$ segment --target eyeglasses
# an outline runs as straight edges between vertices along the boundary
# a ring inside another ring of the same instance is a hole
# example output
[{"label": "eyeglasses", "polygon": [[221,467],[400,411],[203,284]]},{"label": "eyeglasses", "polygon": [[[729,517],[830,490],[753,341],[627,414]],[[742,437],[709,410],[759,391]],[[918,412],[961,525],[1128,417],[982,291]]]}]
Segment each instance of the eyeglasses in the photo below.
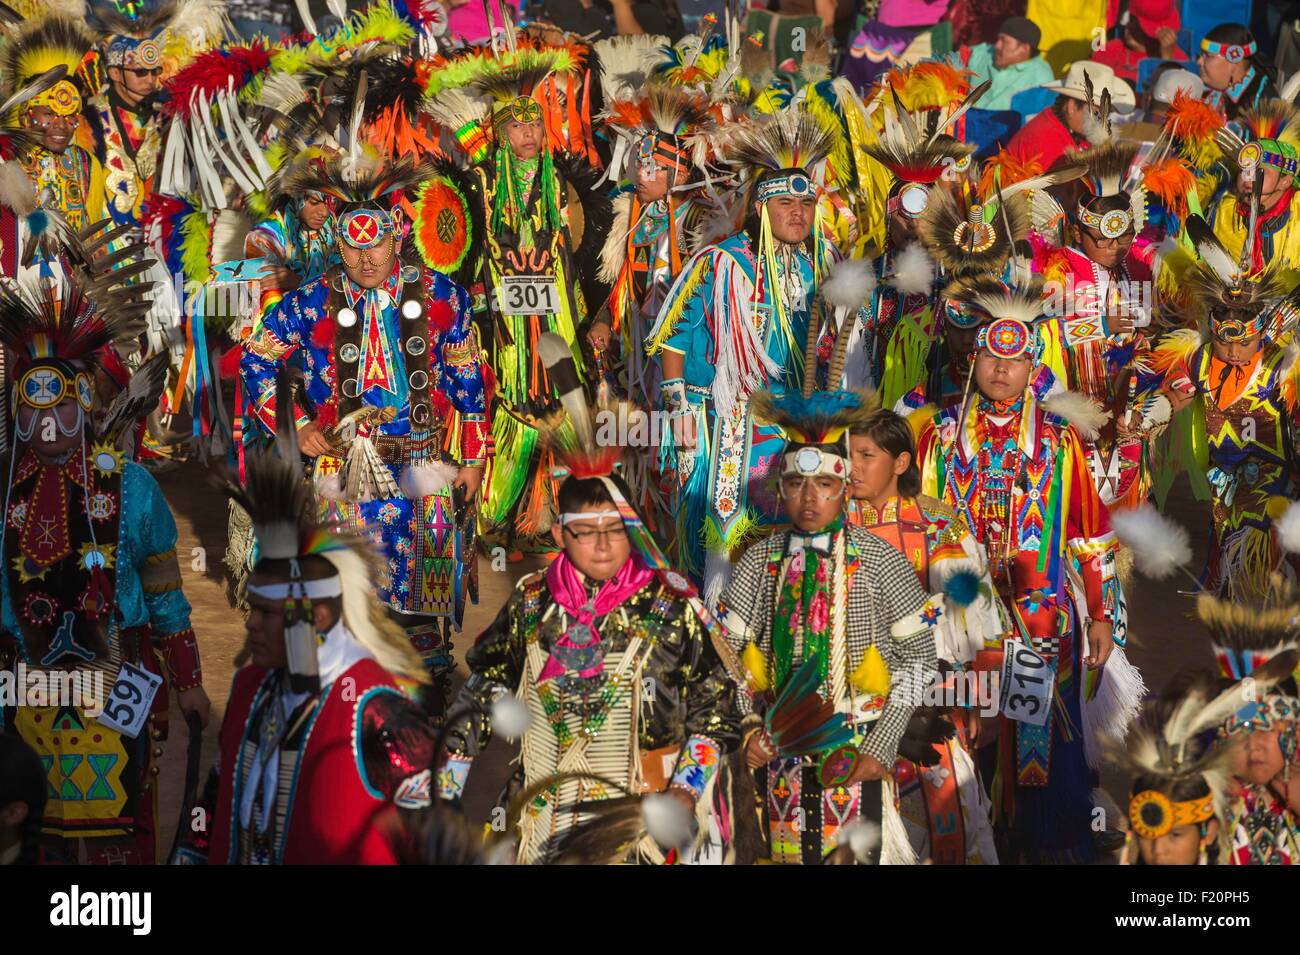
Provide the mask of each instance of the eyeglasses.
[{"label": "eyeglasses", "polygon": [[160,75],[164,71],[160,66],[153,68],[126,68],[126,72],[128,72],[139,78],[154,75]]},{"label": "eyeglasses", "polygon": [[843,495],[847,485],[842,481],[832,478],[811,478],[794,475],[780,479],[780,494],[783,499],[794,500],[803,496],[806,490],[810,490],[814,500],[830,501]]},{"label": "eyeglasses", "polygon": [[1110,238],[1089,229],[1083,232],[1093,244],[1101,248],[1132,245],[1136,237],[1135,232],[1130,230],[1116,237]]},{"label": "eyeglasses", "polygon": [[577,543],[583,545],[593,544],[602,539],[609,543],[620,541],[626,538],[626,528],[621,525],[609,528],[586,530],[574,530],[565,525],[562,529],[566,533]]}]

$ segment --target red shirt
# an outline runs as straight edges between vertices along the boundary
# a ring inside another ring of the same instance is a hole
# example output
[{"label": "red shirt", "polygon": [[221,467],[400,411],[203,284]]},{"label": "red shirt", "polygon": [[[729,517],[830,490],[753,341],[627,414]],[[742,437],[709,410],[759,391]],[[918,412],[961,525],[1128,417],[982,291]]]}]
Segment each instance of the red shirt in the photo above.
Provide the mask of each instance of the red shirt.
[{"label": "red shirt", "polygon": [[1052,169],[1062,158],[1068,150],[1083,149],[1089,147],[1086,138],[1073,134],[1049,107],[1038,114],[1021,128],[1007,144],[1006,149],[1020,162],[1025,163],[1037,156],[1044,171]]}]

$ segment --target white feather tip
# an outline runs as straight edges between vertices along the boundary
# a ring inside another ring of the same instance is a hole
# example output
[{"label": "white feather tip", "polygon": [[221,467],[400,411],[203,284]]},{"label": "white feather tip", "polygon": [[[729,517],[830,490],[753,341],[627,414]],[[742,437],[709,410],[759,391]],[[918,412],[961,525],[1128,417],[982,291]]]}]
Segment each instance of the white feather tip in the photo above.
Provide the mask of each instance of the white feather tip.
[{"label": "white feather tip", "polygon": [[1192,555],[1188,533],[1185,528],[1161,514],[1148,503],[1135,509],[1111,512],[1112,528],[1117,538],[1133,552],[1135,565],[1144,575],[1154,579],[1166,579],[1191,561]]},{"label": "white feather tip", "polygon": [[931,291],[935,277],[935,269],[934,262],[919,242],[908,246],[899,254],[894,264],[891,284],[902,294],[923,294]]},{"label": "white feather tip", "polygon": [[493,730],[510,742],[523,736],[530,726],[532,719],[527,707],[515,696],[506,694],[494,701],[491,708],[491,719]]},{"label": "white feather tip", "polygon": [[855,310],[864,304],[875,289],[877,283],[874,269],[872,263],[863,259],[845,259],[834,266],[822,287],[822,292],[826,302],[833,307]]}]

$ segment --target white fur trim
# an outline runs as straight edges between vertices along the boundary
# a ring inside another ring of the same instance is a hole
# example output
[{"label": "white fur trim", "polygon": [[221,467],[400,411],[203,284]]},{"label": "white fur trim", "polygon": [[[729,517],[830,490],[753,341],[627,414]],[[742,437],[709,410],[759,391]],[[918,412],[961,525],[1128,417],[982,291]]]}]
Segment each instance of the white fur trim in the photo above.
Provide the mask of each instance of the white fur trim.
[{"label": "white fur trim", "polygon": [[1300,553],[1300,502],[1292,502],[1274,524],[1281,547],[1289,553]]},{"label": "white fur trim", "polygon": [[881,865],[917,865],[918,860],[909,838],[900,813],[895,803],[895,787],[892,778],[886,778],[881,786],[882,802]]},{"label": "white fur trim", "polygon": [[341,500],[344,496],[344,491],[340,474],[336,472],[318,478],[316,482],[317,494],[327,500]]}]

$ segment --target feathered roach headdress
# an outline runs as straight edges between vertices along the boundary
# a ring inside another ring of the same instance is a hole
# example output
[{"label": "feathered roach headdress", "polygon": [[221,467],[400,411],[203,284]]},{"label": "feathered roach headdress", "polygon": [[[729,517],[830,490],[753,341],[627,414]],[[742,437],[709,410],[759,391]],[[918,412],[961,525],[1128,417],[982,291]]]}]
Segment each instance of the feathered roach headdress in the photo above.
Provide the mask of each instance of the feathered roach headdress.
[{"label": "feathered roach headdress", "polygon": [[1182,285],[1208,323],[1210,334],[1223,341],[1239,341],[1267,331],[1276,307],[1281,301],[1285,291],[1274,265],[1254,275],[1248,265],[1249,243],[1244,244],[1241,259],[1236,259],[1225,249],[1204,219],[1197,215],[1190,215],[1184,225],[1200,259],[1183,278]]},{"label": "feathered roach headdress", "polygon": [[[766,390],[756,392],[751,398],[751,410],[756,417],[779,425],[788,434],[781,473],[807,477],[829,476],[848,481],[850,469],[847,436],[849,430],[862,424],[881,405],[877,393],[840,389],[853,315],[871,293],[871,283],[862,281],[862,276],[872,275],[861,260],[846,260],[836,264],[822,288],[823,299],[832,310],[835,338],[827,374],[831,390],[815,391],[815,374],[807,373],[801,391],[778,393]],[[810,322],[804,357],[806,369],[815,367],[819,322]]]},{"label": "feathered roach headdress", "polygon": [[735,125],[726,144],[728,160],[745,170],[753,184],[752,202],[760,203],[781,196],[816,197],[821,173],[820,167],[834,146],[833,134],[809,114],[797,108],[789,108],[768,117]]},{"label": "feathered roach headdress", "polygon": [[400,199],[405,198],[431,173],[431,166],[409,157],[388,161],[373,147],[361,142],[358,137],[351,148],[290,169],[283,179],[282,190],[294,196],[316,191],[335,202],[335,234],[339,241],[360,249],[374,247],[387,237],[397,234],[400,215]]},{"label": "feathered roach headdress", "polygon": [[[14,414],[20,405],[39,411],[57,406],[66,398],[75,398],[80,409],[78,430],[87,422],[94,402],[93,371],[100,350],[116,342],[133,341],[144,328],[142,319],[151,306],[145,295],[151,290],[148,284],[124,284],[150,266],[148,261],[113,269],[122,260],[115,255],[96,255],[108,240],[95,240],[79,263],[69,258],[62,273],[33,287],[21,281],[0,286],[0,341],[12,357],[10,412]],[[136,245],[124,250],[131,256],[139,256],[143,247]],[[31,435],[16,428],[16,438],[26,441]]]},{"label": "feathered roach headdress", "polygon": [[1157,699],[1147,706],[1129,733],[1126,749],[1112,742],[1109,747],[1120,762],[1137,777],[1128,806],[1128,816],[1134,835],[1146,839],[1159,839],[1179,825],[1202,825],[1216,816],[1226,817],[1237,746],[1232,742],[1220,739],[1205,740],[1241,704],[1242,684],[1237,683],[1221,693],[1208,681],[1197,681],[1176,701]]},{"label": "feathered roach headdress", "polygon": [[[302,467],[296,428],[293,371],[285,368],[277,379],[275,444],[247,457],[245,484],[226,478],[222,490],[251,517],[257,557],[253,568],[287,562],[288,582],[247,588],[250,596],[283,603],[285,611],[285,638],[291,684],[296,692],[319,689],[318,649],[321,640],[312,622],[311,602],[341,597],[343,624],[388,672],[423,682],[427,681],[423,666],[407,640],[386,619],[378,608],[372,613],[374,560],[366,542],[318,522],[318,509]],[[303,580],[299,560],[316,555],[329,562],[337,573],[324,579]]]},{"label": "feathered roach headdress", "polygon": [[1294,585],[1274,575],[1265,594],[1244,599],[1240,593],[1227,600],[1203,592],[1197,599],[1197,614],[1208,631],[1221,675],[1227,679],[1240,680],[1250,677],[1277,687],[1264,700],[1251,700],[1243,711],[1235,711],[1236,723],[1228,728],[1270,728],[1270,721],[1300,720],[1300,701],[1296,696],[1295,669],[1300,660],[1300,601]]},{"label": "feathered roach headdress", "polygon": [[1233,175],[1244,173],[1251,174],[1261,165],[1270,165],[1287,175],[1296,175],[1300,157],[1300,108],[1289,102],[1279,99],[1262,101],[1256,108],[1244,111],[1236,122],[1244,136],[1226,124],[1217,130],[1215,138]]},{"label": "feathered roach headdress", "polygon": [[1178,155],[1201,174],[1207,174],[1224,155],[1218,140],[1218,133],[1224,128],[1226,121],[1225,115],[1209,103],[1189,95],[1183,90],[1177,90],[1167,113],[1161,134],[1151,152],[1152,158],[1159,158],[1171,153]]},{"label": "feathered roach headdress", "polygon": [[0,98],[10,99],[22,88],[57,67],[63,67],[66,75],[18,105],[19,115],[13,119],[21,126],[32,107],[45,106],[61,117],[80,117],[85,97],[89,95],[79,74],[86,56],[93,48],[93,39],[80,24],[70,19],[56,16],[24,23],[10,36],[0,52]]},{"label": "feathered roach headdress", "polygon": [[890,206],[915,219],[923,212],[932,186],[948,171],[964,172],[975,147],[958,141],[950,132],[967,112],[989,88],[990,81],[970,90],[967,74],[945,64],[923,63],[909,68],[896,69],[887,74],[877,95],[883,99],[882,124],[877,142],[866,146],[866,151],[894,174],[896,191],[889,200]]},{"label": "feathered roach headdress", "polygon": [[[613,184],[642,177],[653,178],[661,170],[667,170],[667,192],[657,209],[668,218],[669,260],[673,275],[680,274],[683,263],[677,224],[682,192],[698,187],[701,171],[707,177],[712,154],[712,138],[719,129],[708,99],[702,94],[654,80],[633,91],[606,86],[607,109],[604,115],[604,128],[614,136],[613,154],[605,177]],[[613,329],[619,330],[630,299],[631,290],[627,268],[632,259],[631,242],[645,211],[635,191],[619,199],[614,225],[601,252],[602,276],[616,284],[610,302]]]}]

